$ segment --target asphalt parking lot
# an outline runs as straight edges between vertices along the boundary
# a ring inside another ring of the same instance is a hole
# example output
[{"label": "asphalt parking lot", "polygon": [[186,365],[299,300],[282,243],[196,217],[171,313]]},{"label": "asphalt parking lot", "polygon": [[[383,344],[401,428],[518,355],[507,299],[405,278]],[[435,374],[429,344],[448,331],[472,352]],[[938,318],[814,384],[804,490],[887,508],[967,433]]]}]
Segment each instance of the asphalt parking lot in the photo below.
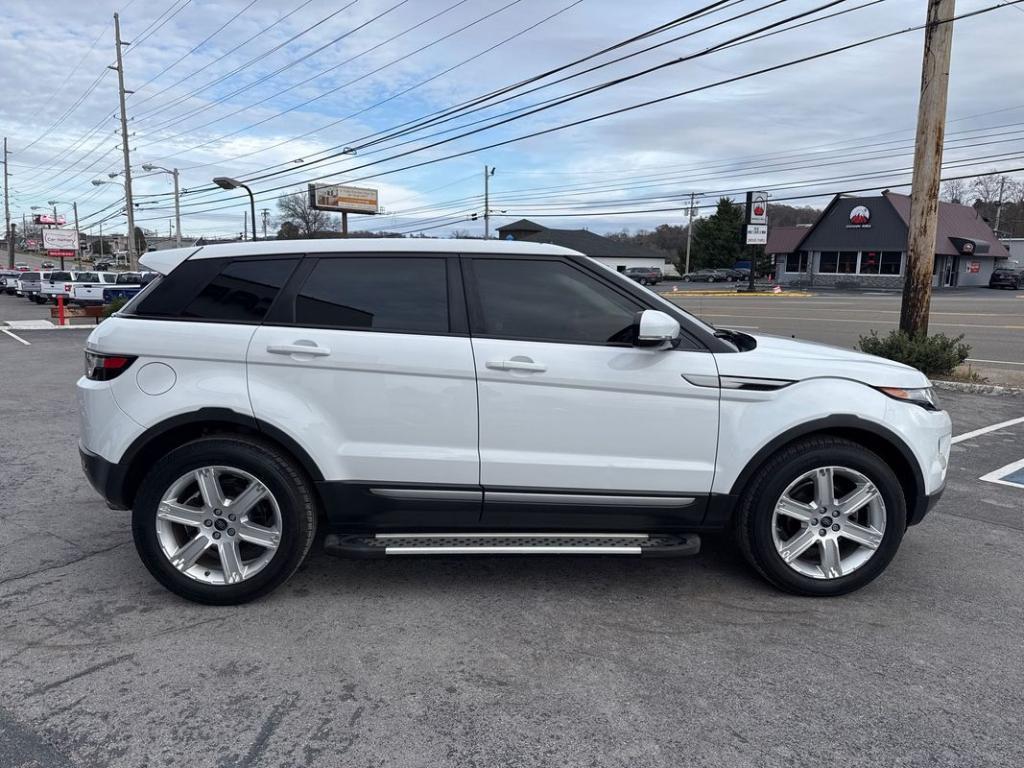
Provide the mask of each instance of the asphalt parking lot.
[{"label": "asphalt parking lot", "polygon": [[[977,479],[1023,459],[1024,421],[956,443],[946,497],[922,525],[911,530],[887,573],[859,593],[831,600],[800,599],[776,593],[748,571],[727,540],[707,540],[700,556],[682,560],[539,558],[336,560],[316,553],[286,586],[260,602],[232,609],[187,604],[159,587],[141,565],[131,544],[128,513],[109,511],[77,467],[75,385],[84,331],[18,331],[21,342],[0,333],[0,655],[0,766],[458,766],[1019,766],[1024,764],[1024,661],[1020,653],[1024,632],[1024,488]],[[942,393],[959,435],[1024,416],[1024,398]]]}]

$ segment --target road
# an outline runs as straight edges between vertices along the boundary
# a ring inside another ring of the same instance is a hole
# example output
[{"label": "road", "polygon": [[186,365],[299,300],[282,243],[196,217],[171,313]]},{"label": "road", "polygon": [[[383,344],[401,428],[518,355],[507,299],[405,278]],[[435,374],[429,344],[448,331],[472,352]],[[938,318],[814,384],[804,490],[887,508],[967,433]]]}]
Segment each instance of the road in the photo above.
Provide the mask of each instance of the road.
[{"label": "road", "polygon": [[[946,495],[924,523],[910,531],[888,572],[859,593],[836,599],[803,599],[776,593],[749,572],[727,539],[708,539],[700,556],[685,560],[530,558],[335,560],[316,553],[289,583],[266,599],[235,609],[186,604],[155,584],[133,551],[127,513],[109,511],[77,467],[74,381],[80,372],[83,331],[20,331],[28,346],[0,334],[0,467],[4,497],[0,518],[0,765],[15,768],[136,768],[140,766],[452,768],[610,766],[618,768],[862,766],[1019,768],[1024,762],[1024,660],[1021,656],[1024,592],[1019,565],[1024,545],[1024,489],[979,481],[980,476],[1023,458],[1024,422],[955,444]],[[943,393],[958,434],[1024,416],[1024,398]]]},{"label": "road", "polygon": [[[790,336],[853,348],[860,337],[873,329],[884,333],[898,326],[901,296],[897,294],[858,294],[821,291],[802,298],[686,295],[670,299],[688,311],[715,325],[756,333]],[[934,292],[931,306],[930,331],[954,335],[964,334],[966,342],[971,345],[971,364],[985,375],[1011,383],[1024,383],[1024,292],[1002,291],[974,288]]]}]

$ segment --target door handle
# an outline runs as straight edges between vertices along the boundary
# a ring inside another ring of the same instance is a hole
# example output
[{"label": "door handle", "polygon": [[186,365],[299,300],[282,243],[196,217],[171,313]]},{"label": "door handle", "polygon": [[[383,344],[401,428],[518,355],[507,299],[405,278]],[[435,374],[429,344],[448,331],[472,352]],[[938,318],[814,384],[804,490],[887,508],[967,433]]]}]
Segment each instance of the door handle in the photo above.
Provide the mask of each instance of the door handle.
[{"label": "door handle", "polygon": [[547,366],[542,363],[535,362],[529,359],[514,358],[509,360],[499,360],[486,362],[486,367],[490,369],[499,370],[516,370],[536,372],[543,372],[547,370]]},{"label": "door handle", "polygon": [[318,346],[311,342],[304,343],[298,342],[294,344],[268,345],[266,349],[268,353],[284,355],[295,355],[326,356],[330,355],[330,349],[325,347]]}]

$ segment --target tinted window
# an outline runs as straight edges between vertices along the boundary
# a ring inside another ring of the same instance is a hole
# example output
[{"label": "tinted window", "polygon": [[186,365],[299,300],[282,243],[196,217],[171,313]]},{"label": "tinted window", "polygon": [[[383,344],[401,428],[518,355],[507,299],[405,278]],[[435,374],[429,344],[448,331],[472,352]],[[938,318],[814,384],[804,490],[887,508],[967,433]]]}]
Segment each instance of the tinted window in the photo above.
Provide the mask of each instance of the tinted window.
[{"label": "tinted window", "polygon": [[118,275],[117,275],[115,283],[122,285],[129,284],[134,285],[139,283],[140,276],[139,273],[123,273]]},{"label": "tinted window", "polygon": [[80,282],[97,282],[98,280],[97,274],[93,272],[78,272],[75,277],[75,281]]},{"label": "tinted window", "polygon": [[481,328],[474,328],[475,332],[501,337],[604,344],[611,342],[629,343],[636,313],[642,308],[595,278],[564,262],[552,260],[473,259],[472,266],[479,296]]},{"label": "tinted window", "polygon": [[296,301],[295,316],[297,324],[333,328],[364,329],[421,333],[447,333],[449,329],[446,268],[444,258],[394,257],[343,257],[320,259],[300,290]]},{"label": "tinted window", "polygon": [[68,281],[72,280],[72,276],[70,272],[58,272],[60,271],[51,273],[50,280],[55,281]]},{"label": "tinted window", "polygon": [[229,263],[217,274],[181,312],[181,317],[238,322],[261,322],[277,294],[290,275],[296,263],[296,259],[247,260]]}]

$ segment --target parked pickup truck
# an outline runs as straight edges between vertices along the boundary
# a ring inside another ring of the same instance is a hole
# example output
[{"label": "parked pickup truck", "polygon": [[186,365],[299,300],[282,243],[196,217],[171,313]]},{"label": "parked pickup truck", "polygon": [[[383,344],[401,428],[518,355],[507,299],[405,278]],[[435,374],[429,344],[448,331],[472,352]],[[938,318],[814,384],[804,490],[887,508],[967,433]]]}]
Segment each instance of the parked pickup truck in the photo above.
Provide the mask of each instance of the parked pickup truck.
[{"label": "parked pickup truck", "polygon": [[91,281],[80,281],[73,284],[70,293],[70,303],[80,306],[99,305],[103,304],[103,288],[114,286],[119,276],[116,272],[91,272],[96,278]]},{"label": "parked pickup truck", "polygon": [[130,299],[158,275],[152,272],[142,272],[140,273],[122,273],[118,275],[114,286],[108,286],[103,289],[103,303],[108,304],[117,299]]},{"label": "parked pickup truck", "polygon": [[0,293],[5,293],[9,295],[14,295],[16,288],[16,282],[22,273],[16,270],[2,270],[0,273]]},{"label": "parked pickup truck", "polygon": [[74,285],[80,282],[96,282],[98,278],[96,272],[68,271],[54,271],[49,274],[49,279],[41,281],[40,297],[43,303],[50,301],[57,302],[58,297],[63,296],[64,300],[68,301]]},{"label": "parked pickup truck", "polygon": [[40,272],[31,271],[22,273],[16,284],[16,295],[25,297],[30,300],[38,303],[42,280],[48,279],[49,272]]}]

